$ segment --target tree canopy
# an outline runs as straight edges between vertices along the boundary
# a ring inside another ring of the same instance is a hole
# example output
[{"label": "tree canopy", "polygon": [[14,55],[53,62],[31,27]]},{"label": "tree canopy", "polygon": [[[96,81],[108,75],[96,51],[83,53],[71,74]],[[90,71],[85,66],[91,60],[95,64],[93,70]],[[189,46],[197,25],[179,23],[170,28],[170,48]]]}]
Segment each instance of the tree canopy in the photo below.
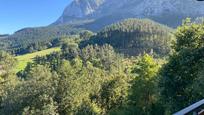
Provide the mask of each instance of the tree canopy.
[{"label": "tree canopy", "polygon": [[152,51],[156,54],[162,56],[169,54],[171,48],[170,47],[171,42],[172,38],[172,29],[160,24],[147,19],[128,19],[123,21],[122,21],[112,25],[106,27],[102,30],[99,32],[89,40],[82,42],[80,46],[83,47],[88,45],[89,44],[96,44],[100,45],[109,44],[115,48],[117,52],[118,51],[127,55],[137,55],[141,54],[145,52],[147,53],[151,53]]}]

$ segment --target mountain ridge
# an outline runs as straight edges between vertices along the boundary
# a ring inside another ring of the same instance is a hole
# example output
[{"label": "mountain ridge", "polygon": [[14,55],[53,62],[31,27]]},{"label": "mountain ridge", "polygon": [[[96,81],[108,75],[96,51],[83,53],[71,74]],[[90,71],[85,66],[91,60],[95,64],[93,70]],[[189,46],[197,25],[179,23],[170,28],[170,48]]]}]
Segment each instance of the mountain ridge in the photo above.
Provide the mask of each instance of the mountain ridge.
[{"label": "mountain ridge", "polygon": [[[195,0],[120,0],[120,3],[116,0],[74,0],[71,4],[66,7],[63,14],[54,24],[71,24],[77,21],[84,20],[92,20],[91,24],[105,17],[111,16],[112,17],[116,16],[117,18],[118,14],[122,17],[124,14],[124,18],[114,20],[110,23],[113,23],[121,20],[127,18],[149,18],[160,23],[173,27],[176,27],[181,24],[182,20],[188,17],[193,18],[200,17],[204,15],[204,4],[203,2],[199,2]],[[175,23],[172,22],[168,23],[170,19],[175,21]],[[84,24],[84,22],[81,23]],[[108,19],[110,18],[105,18]]]},{"label": "mountain ridge", "polygon": [[155,0],[157,1],[149,0],[120,0],[120,3],[116,0],[75,0],[69,4],[65,9],[61,17],[57,21],[53,23],[48,26],[42,27],[29,28],[25,28],[15,32],[14,34],[1,38],[0,49],[10,49],[16,48],[21,52],[22,48],[19,49],[20,46],[24,48],[28,46],[32,46],[32,44],[40,43],[47,41],[49,46],[49,40],[53,40],[62,36],[72,35],[84,30],[90,30],[94,32],[99,32],[103,28],[108,25],[110,25],[121,21],[125,19],[131,18],[144,19],[149,19],[167,26],[176,27],[181,24],[183,19],[187,17],[193,18],[202,17],[204,16],[204,2],[198,2],[195,0]]}]

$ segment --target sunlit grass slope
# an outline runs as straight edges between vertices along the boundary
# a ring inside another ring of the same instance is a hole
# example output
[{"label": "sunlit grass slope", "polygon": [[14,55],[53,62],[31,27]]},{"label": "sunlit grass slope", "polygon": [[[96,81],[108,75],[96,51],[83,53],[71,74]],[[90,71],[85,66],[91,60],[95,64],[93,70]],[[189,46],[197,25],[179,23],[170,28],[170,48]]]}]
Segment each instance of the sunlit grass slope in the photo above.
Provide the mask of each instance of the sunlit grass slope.
[{"label": "sunlit grass slope", "polygon": [[17,63],[18,63],[16,67],[15,71],[18,72],[25,69],[25,68],[27,64],[27,63],[32,62],[35,57],[39,56],[43,56],[47,55],[51,53],[60,51],[60,47],[55,47],[57,48],[52,48],[36,52],[23,55],[14,57],[17,59]]}]

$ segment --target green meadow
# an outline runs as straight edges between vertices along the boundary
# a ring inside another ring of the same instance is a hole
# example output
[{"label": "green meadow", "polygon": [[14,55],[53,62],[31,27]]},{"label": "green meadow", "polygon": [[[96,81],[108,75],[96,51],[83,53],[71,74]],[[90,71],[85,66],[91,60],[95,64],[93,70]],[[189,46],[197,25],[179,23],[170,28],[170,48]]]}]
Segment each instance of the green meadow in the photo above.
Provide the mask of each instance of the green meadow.
[{"label": "green meadow", "polygon": [[47,55],[51,53],[60,51],[60,47],[55,47],[57,48],[52,48],[36,52],[23,55],[18,56],[14,57],[17,59],[17,63],[16,70],[14,71],[18,72],[25,69],[26,65],[30,62],[32,63],[34,58],[38,56],[43,56]]}]

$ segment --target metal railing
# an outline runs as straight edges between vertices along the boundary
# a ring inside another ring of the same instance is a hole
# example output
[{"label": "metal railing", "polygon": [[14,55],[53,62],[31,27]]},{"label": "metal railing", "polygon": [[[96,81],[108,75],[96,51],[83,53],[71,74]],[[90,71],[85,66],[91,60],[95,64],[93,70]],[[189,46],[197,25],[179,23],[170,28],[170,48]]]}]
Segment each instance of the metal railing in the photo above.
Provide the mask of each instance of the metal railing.
[{"label": "metal railing", "polygon": [[187,107],[180,111],[172,115],[187,115],[191,113],[194,115],[199,115],[204,114],[204,110],[201,108],[204,104],[204,99],[200,101],[196,103],[195,103],[192,105],[188,107]]}]

